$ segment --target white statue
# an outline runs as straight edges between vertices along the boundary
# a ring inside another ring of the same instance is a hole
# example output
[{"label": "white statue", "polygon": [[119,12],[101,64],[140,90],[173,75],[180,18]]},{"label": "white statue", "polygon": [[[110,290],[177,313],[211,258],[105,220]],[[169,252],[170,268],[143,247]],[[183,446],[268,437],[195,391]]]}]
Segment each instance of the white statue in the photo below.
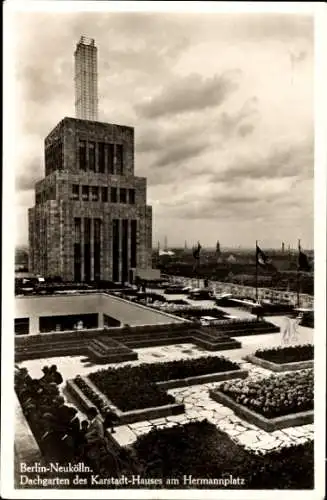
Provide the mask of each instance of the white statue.
[{"label": "white statue", "polygon": [[288,344],[290,340],[291,332],[291,327],[292,327],[290,318],[286,317],[284,323],[284,325],[282,331],[282,344]]}]

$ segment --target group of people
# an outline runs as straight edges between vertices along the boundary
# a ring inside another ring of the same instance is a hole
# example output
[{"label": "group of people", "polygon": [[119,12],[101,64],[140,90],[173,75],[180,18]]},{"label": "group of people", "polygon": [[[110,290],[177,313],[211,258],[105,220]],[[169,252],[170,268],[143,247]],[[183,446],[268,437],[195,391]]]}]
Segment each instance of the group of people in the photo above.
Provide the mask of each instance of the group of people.
[{"label": "group of people", "polygon": [[50,367],[44,366],[42,370],[43,374],[40,379],[33,379],[25,368],[16,367],[15,378],[15,389],[23,411],[43,454],[50,460],[60,460],[64,457],[65,461],[83,461],[98,466],[97,462],[102,453],[108,454],[112,452],[106,436],[106,427],[113,431],[114,419],[110,412],[103,420],[95,407],[89,408],[86,414],[87,419],[82,420],[78,417],[76,408],[67,405],[64,398],[60,393],[59,387],[63,380],[55,365]]}]

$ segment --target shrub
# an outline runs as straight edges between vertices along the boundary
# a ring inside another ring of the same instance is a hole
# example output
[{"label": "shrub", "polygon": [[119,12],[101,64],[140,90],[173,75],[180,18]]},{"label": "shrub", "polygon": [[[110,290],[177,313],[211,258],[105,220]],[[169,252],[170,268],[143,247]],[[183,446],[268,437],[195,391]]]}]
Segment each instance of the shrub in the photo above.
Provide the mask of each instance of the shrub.
[{"label": "shrub", "polygon": [[[166,429],[152,431],[148,434],[139,437],[133,446],[138,460],[146,462],[144,475],[148,477],[161,477],[165,485],[165,478],[172,477],[180,480],[180,487],[192,487],[183,484],[183,476],[191,475],[196,478],[229,478],[230,476],[244,478],[245,484],[232,485],[228,488],[253,489],[308,489],[313,487],[313,442],[280,449],[266,454],[256,454],[233,441],[226,433],[219,430],[212,424],[205,420],[201,422],[189,423],[184,425]],[[205,484],[202,488],[209,488]]]}]

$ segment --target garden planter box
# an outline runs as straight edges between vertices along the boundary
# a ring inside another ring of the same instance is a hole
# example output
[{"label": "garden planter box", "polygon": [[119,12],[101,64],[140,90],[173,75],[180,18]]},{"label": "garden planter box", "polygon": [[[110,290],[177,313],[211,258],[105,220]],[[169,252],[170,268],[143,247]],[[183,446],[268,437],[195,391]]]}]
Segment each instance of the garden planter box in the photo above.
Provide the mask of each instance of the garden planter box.
[{"label": "garden planter box", "polygon": [[162,382],[158,382],[157,385],[162,389],[171,389],[179,387],[195,385],[208,383],[213,382],[218,382],[238,378],[246,378],[248,375],[248,371],[240,369],[229,371],[216,373],[197,376],[180,379],[166,381]]},{"label": "garden planter box", "polygon": [[71,395],[78,405],[82,410],[82,411],[87,412],[88,409],[95,406],[87,397],[80,388],[76,385],[74,381],[70,379],[71,380],[67,380],[65,390]]},{"label": "garden planter box", "polygon": [[217,402],[222,404],[233,410],[236,415],[266,431],[269,432],[285,428],[309,424],[313,423],[314,419],[314,411],[312,410],[304,412],[295,413],[288,415],[273,418],[269,419],[253,411],[238,403],[228,396],[217,390],[213,390],[209,392],[211,398]]},{"label": "garden planter box", "polygon": [[[111,411],[113,411],[119,419],[119,425],[123,425],[146,420],[161,418],[182,413],[185,411],[184,404],[180,404],[176,403],[172,404],[135,410],[124,412],[115,407],[96,387],[87,377],[83,377],[83,379],[93,391],[102,396],[102,400],[107,404]],[[84,394],[82,390],[75,384],[73,380],[67,380],[67,389],[76,401],[85,412],[88,408],[95,406]]]},{"label": "garden planter box", "polygon": [[237,349],[242,347],[242,343],[233,339],[229,339],[228,341],[221,342],[217,340],[206,340],[202,338],[193,337],[193,343],[198,346],[203,348],[209,351],[219,351]]},{"label": "garden planter box", "polygon": [[254,355],[248,355],[244,357],[244,360],[252,363],[266,369],[276,372],[282,372],[299,370],[313,368],[314,366],[314,360],[301,361],[297,362],[283,363],[278,364],[258,357]]}]

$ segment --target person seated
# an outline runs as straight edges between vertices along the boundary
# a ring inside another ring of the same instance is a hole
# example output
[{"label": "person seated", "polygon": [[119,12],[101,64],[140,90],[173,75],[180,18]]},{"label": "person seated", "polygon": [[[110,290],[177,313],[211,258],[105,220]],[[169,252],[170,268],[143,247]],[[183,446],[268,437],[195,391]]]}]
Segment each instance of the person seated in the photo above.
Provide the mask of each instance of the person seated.
[{"label": "person seated", "polygon": [[51,380],[50,371],[49,365],[48,367],[47,365],[42,368],[43,375],[40,379],[39,378],[40,382],[47,383]]},{"label": "person seated", "polygon": [[57,384],[54,382],[49,382],[51,383],[46,383],[43,387],[44,391],[43,389],[44,403],[49,402],[49,404],[53,404],[53,400],[61,395],[60,394]]},{"label": "person seated", "polygon": [[62,375],[57,371],[57,367],[56,365],[52,365],[50,368],[50,372],[49,376],[50,380],[54,382],[58,385],[60,385],[63,381]]},{"label": "person seated", "polygon": [[77,413],[76,409],[65,404],[65,399],[61,396],[57,396],[53,401],[53,406],[54,414],[58,423],[59,424],[63,426],[68,426],[69,422],[70,423]]},{"label": "person seated", "polygon": [[90,407],[87,413],[87,416],[89,421],[89,425],[86,433],[86,437],[88,444],[98,443],[102,441],[104,437],[104,428],[102,420],[100,415],[95,407]]}]

